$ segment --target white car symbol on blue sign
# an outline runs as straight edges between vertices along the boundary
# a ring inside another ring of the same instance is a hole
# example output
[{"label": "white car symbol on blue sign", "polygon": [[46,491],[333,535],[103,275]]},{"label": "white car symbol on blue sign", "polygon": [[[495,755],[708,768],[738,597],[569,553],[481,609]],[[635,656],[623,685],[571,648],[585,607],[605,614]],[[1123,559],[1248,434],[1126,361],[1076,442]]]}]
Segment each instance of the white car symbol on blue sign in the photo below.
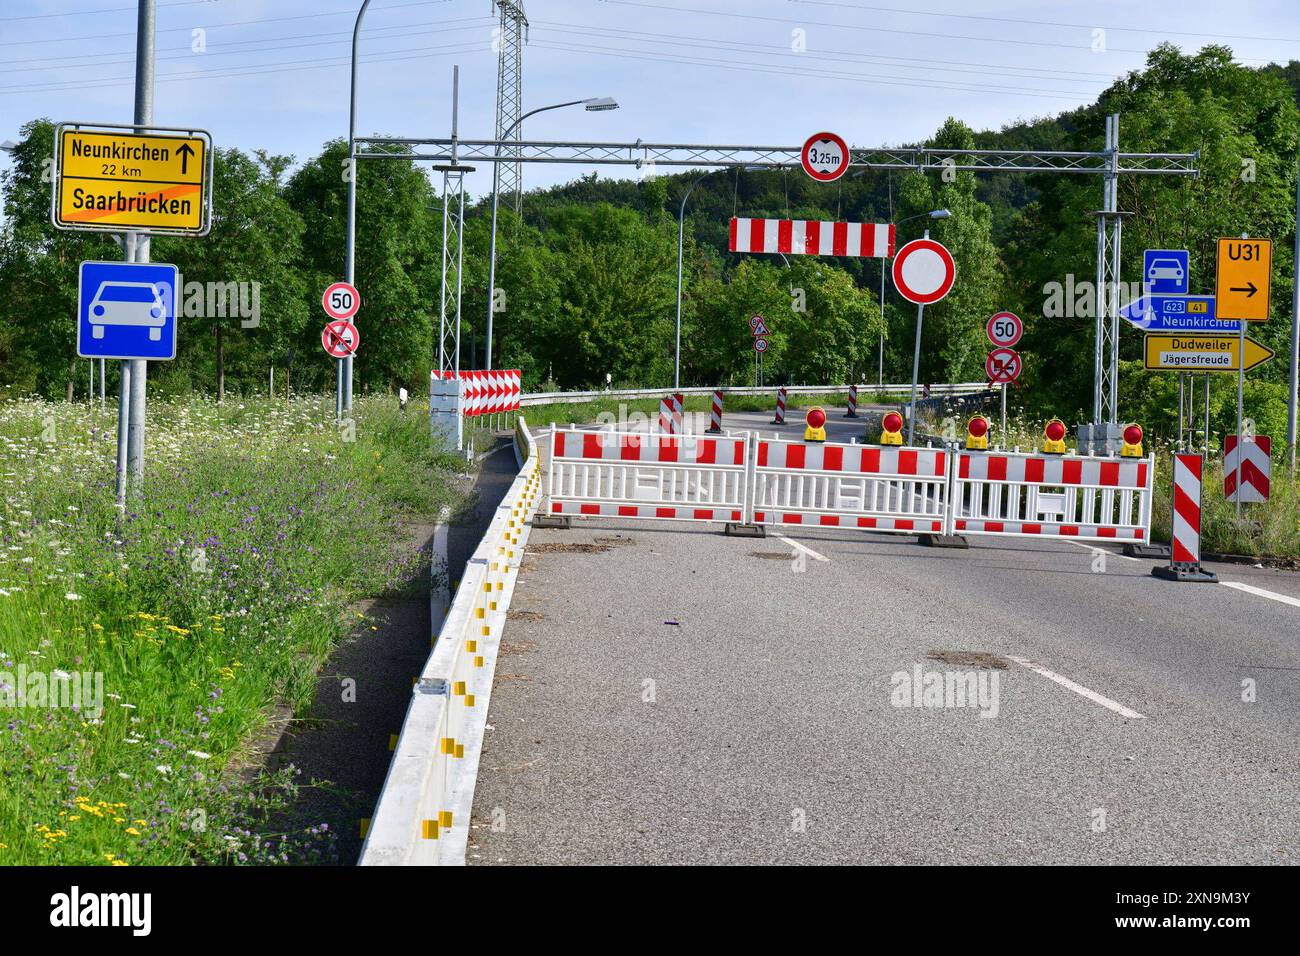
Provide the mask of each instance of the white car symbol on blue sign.
[{"label": "white car symbol on blue sign", "polygon": [[170,264],[87,261],[81,264],[79,285],[77,355],[87,358],[170,360],[176,356],[177,332],[175,306],[178,268]]},{"label": "white car symbol on blue sign", "polygon": [[1189,292],[1189,255],[1187,250],[1157,250],[1149,249],[1144,251],[1143,280],[1144,291],[1149,294],[1162,294],[1183,295]]}]

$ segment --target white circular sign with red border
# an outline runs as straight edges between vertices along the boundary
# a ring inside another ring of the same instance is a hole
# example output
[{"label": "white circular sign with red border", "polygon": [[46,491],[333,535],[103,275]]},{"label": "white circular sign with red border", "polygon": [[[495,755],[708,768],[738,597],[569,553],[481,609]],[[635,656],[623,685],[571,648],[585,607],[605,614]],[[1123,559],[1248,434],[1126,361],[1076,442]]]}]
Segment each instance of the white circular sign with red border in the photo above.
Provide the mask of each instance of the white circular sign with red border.
[{"label": "white circular sign with red border", "polygon": [[322,305],[325,312],[331,319],[340,320],[348,320],[356,315],[361,305],[361,298],[355,287],[346,282],[335,282],[326,289],[322,297]]},{"label": "white circular sign with red border", "polygon": [[836,134],[828,132],[820,132],[809,138],[802,147],[800,158],[802,167],[806,174],[816,181],[825,183],[837,180],[847,172],[850,162],[850,150],[845,140]]},{"label": "white circular sign with red border", "polygon": [[754,351],[758,353],[764,353],[769,348],[769,340],[764,337],[756,337],[754,340]]},{"label": "white circular sign with red border", "polygon": [[922,305],[934,304],[944,298],[952,288],[955,278],[955,262],[950,252],[939,242],[929,239],[918,239],[905,244],[897,253],[893,261],[892,276],[895,288],[909,301]]},{"label": "white circular sign with red border", "polygon": [[995,384],[1008,384],[1017,380],[1023,370],[1023,365],[1019,353],[1010,348],[1000,347],[989,352],[986,358],[986,373],[989,381]]},{"label": "white circular sign with red border", "polygon": [[1018,316],[1010,312],[1003,311],[995,314],[989,319],[986,328],[986,333],[989,340],[994,346],[1005,347],[1011,347],[1017,345],[1023,334],[1023,322]]},{"label": "white circular sign with red border", "polygon": [[344,320],[335,320],[328,323],[324,328],[322,334],[322,346],[331,357],[342,359],[355,354],[359,346],[360,341],[359,332],[353,324]]}]

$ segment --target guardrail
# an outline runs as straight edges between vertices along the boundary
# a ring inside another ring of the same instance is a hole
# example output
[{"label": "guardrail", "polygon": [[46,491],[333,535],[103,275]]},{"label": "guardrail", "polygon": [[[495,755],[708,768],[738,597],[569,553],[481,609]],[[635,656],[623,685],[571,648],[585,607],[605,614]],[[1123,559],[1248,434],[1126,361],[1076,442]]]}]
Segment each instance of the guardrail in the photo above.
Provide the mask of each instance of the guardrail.
[{"label": "guardrail", "polygon": [[541,490],[540,458],[523,416],[516,421],[515,448],[521,470],[505,495],[463,575],[452,603],[435,639],[434,648],[416,682],[380,798],[366,834],[359,865],[458,865],[464,863],[475,784],[502,630]]},{"label": "guardrail", "polygon": [[[712,396],[715,387],[701,387],[679,388],[663,387],[652,389],[620,389],[616,390],[537,393],[525,394],[520,399],[521,406],[533,406],[558,403],[583,403],[604,399],[630,399],[659,398],[673,392],[689,395]],[[779,387],[785,387],[788,393],[809,395],[847,393],[848,384],[832,386],[784,386],[750,387],[723,387],[724,393],[734,395],[774,395]],[[989,391],[988,382],[931,385],[931,397],[975,394]],[[910,384],[858,385],[860,394],[901,394],[910,396],[911,388]]]}]

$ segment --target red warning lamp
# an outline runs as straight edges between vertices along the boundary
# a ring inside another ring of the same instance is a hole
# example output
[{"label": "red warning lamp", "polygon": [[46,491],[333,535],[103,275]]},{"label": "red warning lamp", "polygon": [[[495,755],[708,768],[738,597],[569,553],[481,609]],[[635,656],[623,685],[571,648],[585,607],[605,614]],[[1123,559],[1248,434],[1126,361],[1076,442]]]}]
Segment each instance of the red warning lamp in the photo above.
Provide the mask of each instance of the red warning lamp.
[{"label": "red warning lamp", "polygon": [[968,421],[966,446],[967,450],[988,450],[988,435],[990,431],[990,422],[982,415],[975,415]]},{"label": "red warning lamp", "polygon": [[1054,418],[1047,423],[1044,430],[1045,441],[1041,452],[1048,454],[1065,454],[1067,449],[1064,440],[1068,430],[1065,425],[1059,418]]},{"label": "red warning lamp", "polygon": [[880,441],[881,445],[903,445],[901,433],[905,421],[900,413],[891,411],[884,415],[882,421],[882,433]]},{"label": "red warning lamp", "polygon": [[825,424],[827,419],[824,409],[820,407],[812,407],[806,415],[806,426],[804,440],[809,441],[822,442],[826,440]]},{"label": "red warning lamp", "polygon": [[1123,432],[1123,443],[1120,453],[1122,457],[1143,457],[1143,451],[1142,444],[1144,433],[1140,425],[1134,423],[1127,425]]}]

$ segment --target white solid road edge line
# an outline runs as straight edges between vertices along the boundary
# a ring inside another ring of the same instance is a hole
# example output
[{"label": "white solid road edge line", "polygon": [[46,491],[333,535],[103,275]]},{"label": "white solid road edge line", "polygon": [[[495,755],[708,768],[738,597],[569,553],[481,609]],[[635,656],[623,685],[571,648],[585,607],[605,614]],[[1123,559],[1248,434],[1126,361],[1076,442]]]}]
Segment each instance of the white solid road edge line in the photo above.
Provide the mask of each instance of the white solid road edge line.
[{"label": "white solid road edge line", "polygon": [[790,538],[778,534],[772,536],[813,558],[813,559],[824,562],[830,562],[829,558],[810,548]]},{"label": "white solid road edge line", "polygon": [[1042,666],[1031,661],[1015,656],[1007,655],[1008,659],[1065,687],[1070,690],[1123,716],[1132,719],[1146,719],[1143,715]]},{"label": "white solid road edge line", "polygon": [[1300,599],[1270,591],[1247,584],[1233,581],[1220,581],[1219,584],[1244,592],[1300,608]]}]

